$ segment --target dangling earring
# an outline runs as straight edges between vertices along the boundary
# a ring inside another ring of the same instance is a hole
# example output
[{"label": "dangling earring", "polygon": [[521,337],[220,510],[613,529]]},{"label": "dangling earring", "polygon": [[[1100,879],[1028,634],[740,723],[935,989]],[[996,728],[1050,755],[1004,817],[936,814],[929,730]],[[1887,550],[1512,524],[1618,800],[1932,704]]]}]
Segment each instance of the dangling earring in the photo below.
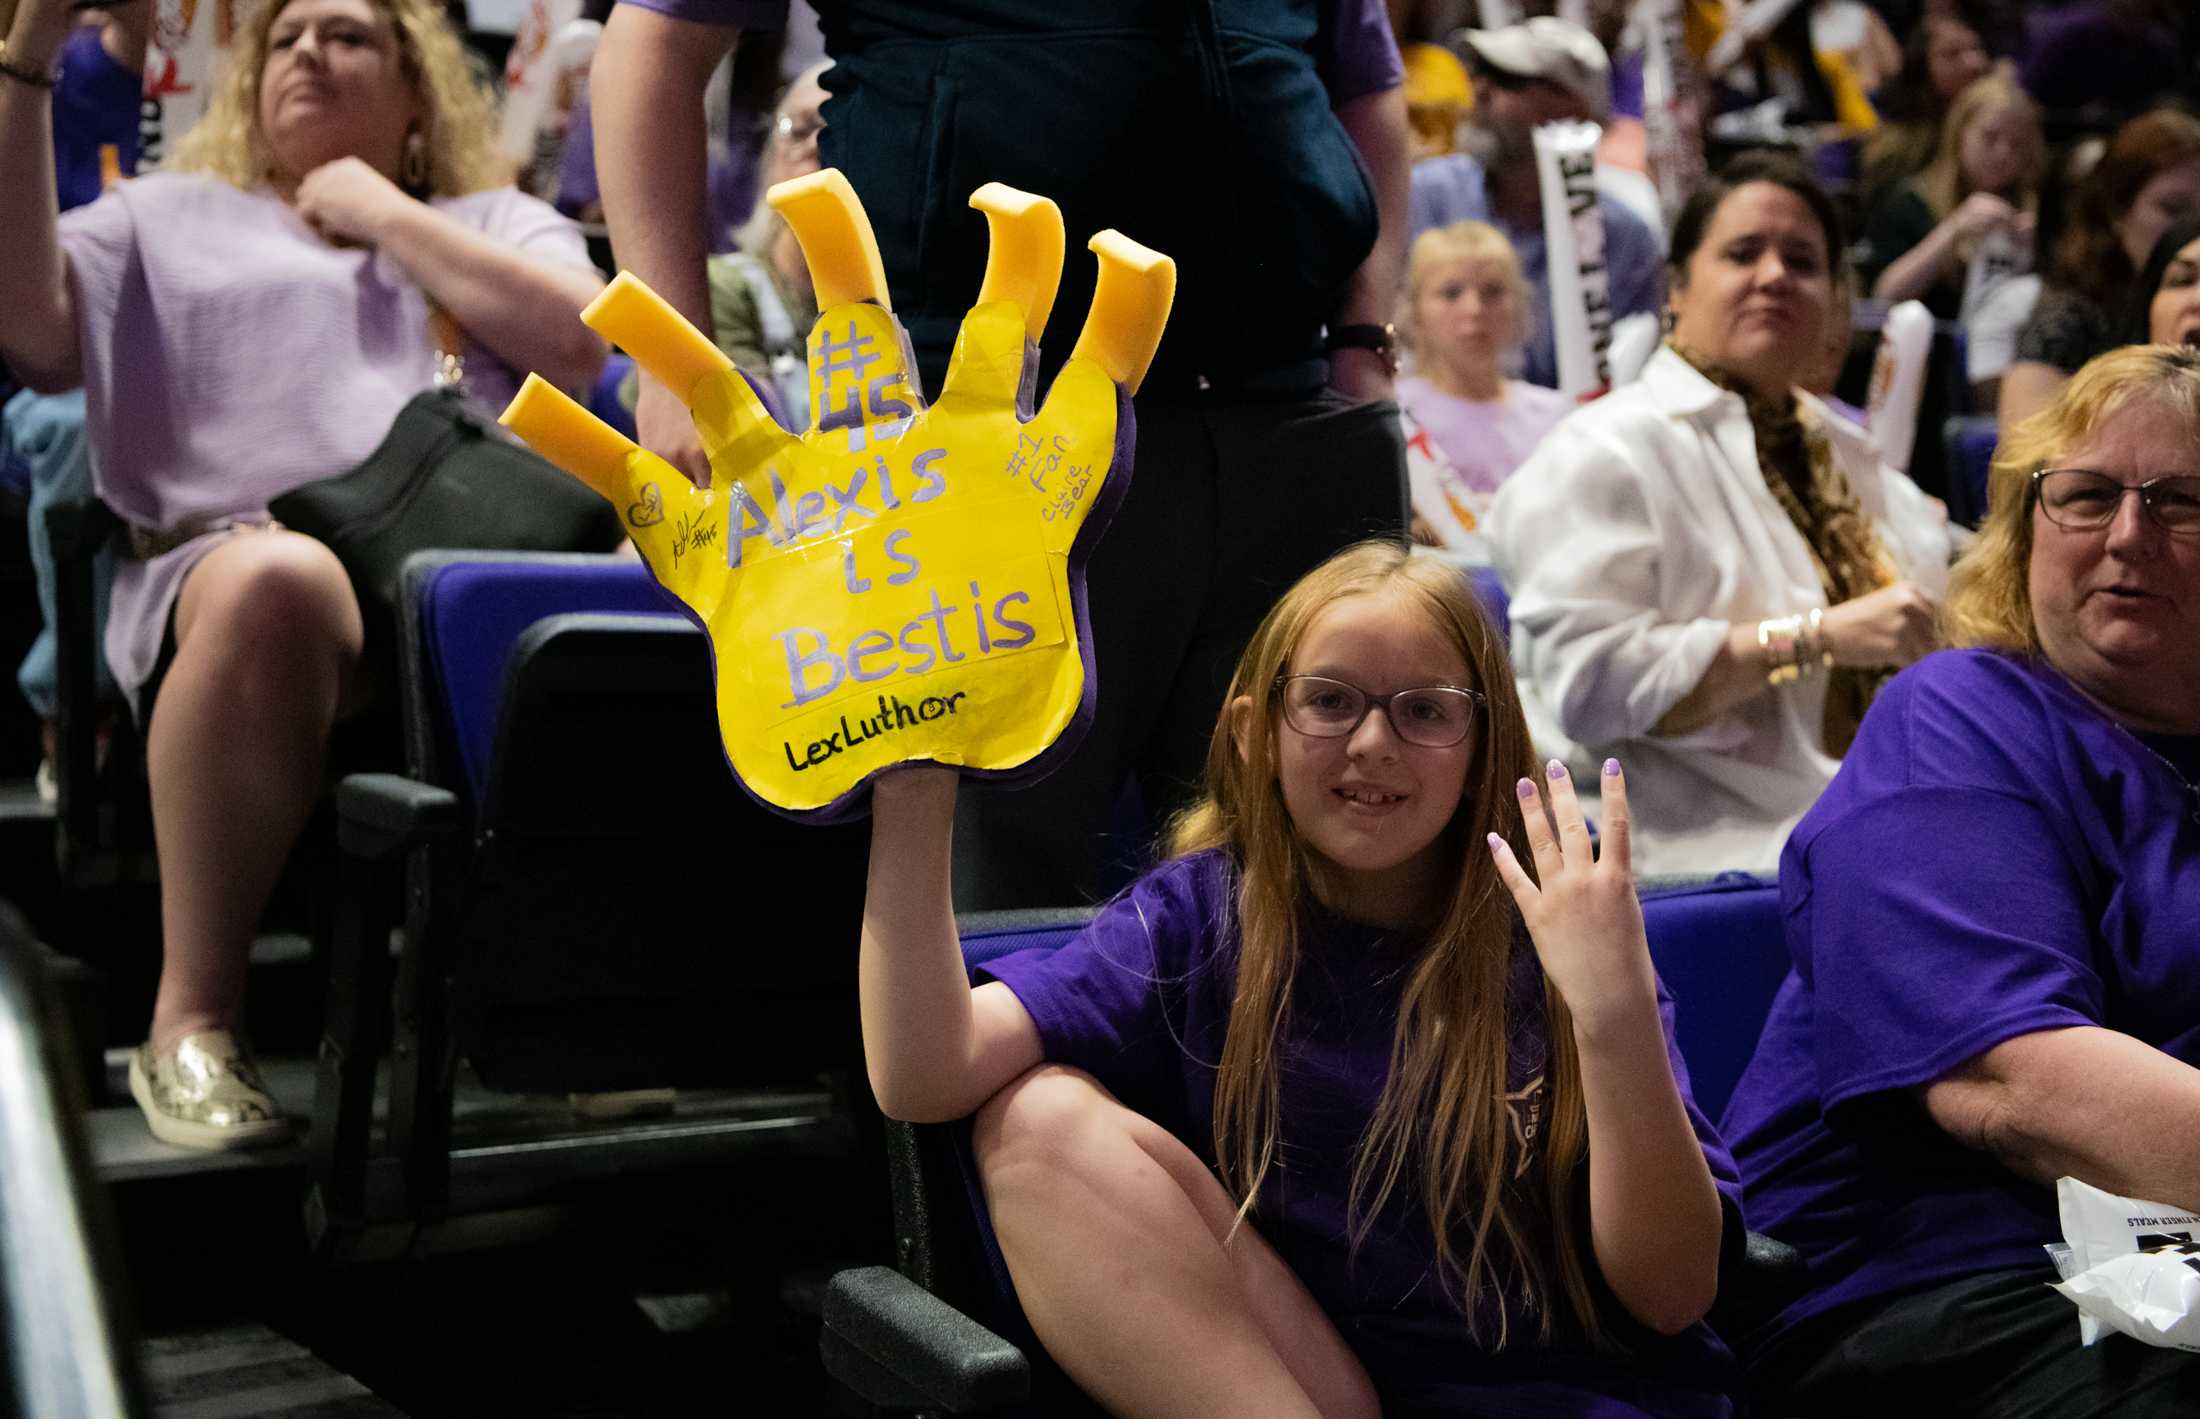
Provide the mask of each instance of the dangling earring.
[{"label": "dangling earring", "polygon": [[419,128],[414,128],[407,135],[402,152],[400,168],[400,184],[406,189],[417,194],[425,194],[428,188],[430,169],[428,146],[424,135]]}]

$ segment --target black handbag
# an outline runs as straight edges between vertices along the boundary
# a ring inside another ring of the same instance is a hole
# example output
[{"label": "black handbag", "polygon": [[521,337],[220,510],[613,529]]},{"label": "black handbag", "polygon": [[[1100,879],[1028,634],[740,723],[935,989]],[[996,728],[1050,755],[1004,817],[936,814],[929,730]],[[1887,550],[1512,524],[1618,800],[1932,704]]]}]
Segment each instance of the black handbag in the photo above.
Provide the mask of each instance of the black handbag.
[{"label": "black handbag", "polygon": [[443,353],[434,390],[414,396],[400,411],[381,443],[365,460],[347,472],[304,485],[271,501],[269,511],[280,524],[324,542],[345,566],[365,616],[390,622],[399,606],[401,566],[417,550],[444,549],[569,552],[613,550],[626,535],[617,509],[585,485],[530,450],[461,393],[456,325],[436,310],[430,318]]}]

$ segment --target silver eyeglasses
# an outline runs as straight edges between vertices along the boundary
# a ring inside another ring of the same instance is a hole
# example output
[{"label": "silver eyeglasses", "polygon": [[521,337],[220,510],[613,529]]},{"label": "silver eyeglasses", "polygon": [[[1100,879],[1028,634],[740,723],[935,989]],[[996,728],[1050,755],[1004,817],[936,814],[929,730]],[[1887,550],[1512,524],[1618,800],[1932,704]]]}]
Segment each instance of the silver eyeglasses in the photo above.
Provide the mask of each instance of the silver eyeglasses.
[{"label": "silver eyeglasses", "polygon": [[1346,682],[1316,675],[1300,674],[1280,676],[1274,684],[1280,693],[1284,720],[1296,731],[1312,738],[1339,738],[1355,732],[1373,706],[1381,706],[1395,735],[1403,742],[1437,749],[1461,743],[1471,728],[1477,703],[1486,702],[1481,691],[1444,685],[1407,689],[1379,699]]},{"label": "silver eyeglasses", "polygon": [[2084,469],[2041,469],[2032,475],[2033,494],[2050,522],[2069,530],[2089,531],[2105,528],[2114,520],[2127,493],[2137,493],[2145,515],[2163,532],[2180,537],[2200,535],[2200,474],[2166,475],[2135,484],[2127,483],[2107,473]]}]

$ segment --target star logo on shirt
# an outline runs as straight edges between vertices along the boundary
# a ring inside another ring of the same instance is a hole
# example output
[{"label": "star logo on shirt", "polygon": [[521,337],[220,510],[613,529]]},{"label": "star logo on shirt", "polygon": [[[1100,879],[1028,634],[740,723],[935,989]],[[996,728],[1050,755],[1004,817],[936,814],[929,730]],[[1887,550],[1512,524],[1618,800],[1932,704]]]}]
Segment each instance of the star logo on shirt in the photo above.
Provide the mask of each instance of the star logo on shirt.
[{"label": "star logo on shirt", "polygon": [[1539,1132],[1543,1107],[1545,1079],[1540,1073],[1527,1084],[1504,1095],[1504,1101],[1518,1155],[1513,1177],[1516,1181],[1526,1173],[1532,1159],[1533,1144]]}]

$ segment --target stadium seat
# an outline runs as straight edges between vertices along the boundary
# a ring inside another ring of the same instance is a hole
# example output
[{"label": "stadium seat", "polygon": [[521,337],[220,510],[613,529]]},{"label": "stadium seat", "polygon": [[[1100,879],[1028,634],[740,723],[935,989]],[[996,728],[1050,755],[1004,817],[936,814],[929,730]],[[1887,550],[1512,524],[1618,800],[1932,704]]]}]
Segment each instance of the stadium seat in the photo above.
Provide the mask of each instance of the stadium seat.
[{"label": "stadium seat", "polygon": [[[834,1276],[825,1299],[820,1351],[843,1414],[890,1415],[936,1412],[1083,1416],[1100,1412],[1046,1359],[1016,1300],[1003,1257],[981,1208],[966,1120],[945,1125],[887,1124],[897,1241],[897,1266],[849,1269]],[[1742,874],[1646,893],[1644,907],[1653,958],[1677,1001],[1676,1032],[1691,1078],[1708,1081],[1719,1093],[1704,1109],[1714,1119],[1753,1047],[1786,964],[1774,885]],[[1802,1281],[1802,1257],[1783,1243],[1751,1232],[1737,1264],[1726,1268],[1712,1322],[1761,1314],[1783,1302]],[[1094,913],[1079,910],[968,914],[959,919],[966,964],[973,968],[1017,950],[1066,944]]]},{"label": "stadium seat", "polygon": [[95,666],[103,652],[95,627],[95,557],[119,535],[123,523],[103,502],[60,503],[46,509],[46,523],[55,561],[56,725],[55,777],[58,794],[56,850],[60,880],[68,886],[86,888],[148,883],[157,879],[143,747],[134,723],[127,714],[107,714],[110,743],[103,755],[99,747],[102,713]]},{"label": "stadium seat", "polygon": [[1644,892],[1643,908],[1653,962],[1675,1003],[1675,1033],[1689,1076],[1692,1095],[1706,1116],[1717,1121],[1750,1058],[1788,966],[1776,882],[1731,872],[1702,883]]},{"label": "stadium seat", "polygon": [[[868,846],[863,826],[799,827],[762,809],[732,778],[719,743],[707,641],[634,562],[610,557],[426,553],[407,567],[399,659],[408,775],[354,775],[339,786],[340,898],[312,1130],[310,1224],[325,1255],[363,1259],[422,1246],[445,1220],[525,1207],[593,1180],[787,1157],[840,1158],[861,1147],[874,1117],[862,1088],[853,977]],[[604,1122],[577,1115],[562,1096],[680,1089],[658,1112]],[[453,1111],[463,1063],[468,1085],[503,1096],[557,1096],[459,1118]],[[408,885],[391,998],[388,924],[375,910],[400,872]],[[387,1126],[377,1129],[376,1068],[388,1044]]]},{"label": "stadium seat", "polygon": [[1991,414],[1951,417],[1944,422],[1943,433],[1949,471],[1950,513],[1957,521],[1974,527],[1983,519],[1988,507],[1989,472],[1998,441],[1998,422]]}]

